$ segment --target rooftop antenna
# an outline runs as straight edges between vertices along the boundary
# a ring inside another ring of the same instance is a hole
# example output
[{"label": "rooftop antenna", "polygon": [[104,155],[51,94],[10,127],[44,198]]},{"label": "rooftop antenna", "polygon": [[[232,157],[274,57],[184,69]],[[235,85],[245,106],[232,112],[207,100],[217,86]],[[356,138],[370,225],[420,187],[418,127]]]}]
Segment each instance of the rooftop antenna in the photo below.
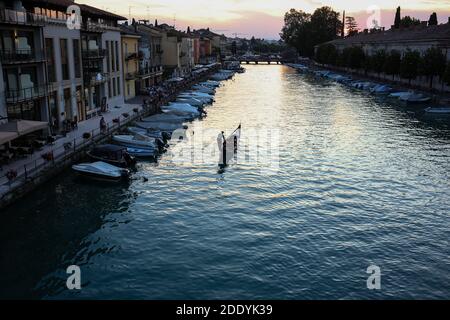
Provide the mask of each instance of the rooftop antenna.
[{"label": "rooftop antenna", "polygon": [[176,14],[174,14],[173,19],[173,28],[177,27],[176,26]]}]

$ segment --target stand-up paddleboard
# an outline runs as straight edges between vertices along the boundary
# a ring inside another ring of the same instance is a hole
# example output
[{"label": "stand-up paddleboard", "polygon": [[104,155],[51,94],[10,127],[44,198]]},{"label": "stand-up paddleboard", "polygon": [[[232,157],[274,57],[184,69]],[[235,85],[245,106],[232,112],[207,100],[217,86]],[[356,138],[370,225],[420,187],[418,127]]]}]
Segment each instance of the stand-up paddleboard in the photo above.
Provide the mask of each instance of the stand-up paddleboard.
[{"label": "stand-up paddleboard", "polygon": [[241,133],[241,123],[234,132],[225,139],[224,132],[219,134],[217,139],[218,145],[220,152],[219,166],[224,167],[231,161],[236,154],[239,146],[240,137]]}]

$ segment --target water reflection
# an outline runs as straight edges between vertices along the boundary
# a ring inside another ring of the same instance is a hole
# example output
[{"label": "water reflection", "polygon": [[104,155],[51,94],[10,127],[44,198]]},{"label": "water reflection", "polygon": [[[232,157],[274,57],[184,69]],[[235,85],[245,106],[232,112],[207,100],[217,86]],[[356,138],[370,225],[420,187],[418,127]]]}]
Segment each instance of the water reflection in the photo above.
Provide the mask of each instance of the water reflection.
[{"label": "water reflection", "polygon": [[134,200],[135,196],[129,192],[127,185],[112,186],[83,181],[73,175],[69,171],[65,171],[62,176],[42,186],[39,190],[24,198],[15,205],[2,213],[2,223],[0,227],[0,278],[0,298],[41,298],[51,293],[54,294],[64,289],[66,276],[65,270],[70,264],[86,265],[92,256],[107,253],[114,249],[114,245],[104,241],[98,243],[100,239],[94,234],[101,229],[113,228],[118,224],[127,222],[129,218],[126,214],[130,203]]}]

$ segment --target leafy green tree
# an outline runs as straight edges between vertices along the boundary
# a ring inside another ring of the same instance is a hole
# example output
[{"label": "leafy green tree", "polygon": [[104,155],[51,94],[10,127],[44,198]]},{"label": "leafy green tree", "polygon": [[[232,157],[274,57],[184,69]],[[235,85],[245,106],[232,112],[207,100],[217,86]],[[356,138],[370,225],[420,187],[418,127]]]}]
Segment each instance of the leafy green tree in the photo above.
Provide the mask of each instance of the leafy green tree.
[{"label": "leafy green tree", "polygon": [[311,22],[313,34],[313,39],[314,45],[326,42],[332,40],[336,38],[340,35],[342,28],[342,23],[340,20],[340,15],[337,11],[336,13],[331,7],[325,6],[315,10],[311,17]]},{"label": "leafy green tree", "polygon": [[352,36],[358,33],[358,26],[356,21],[354,17],[348,16],[344,19],[346,20],[345,22],[347,30],[347,34],[348,36]]},{"label": "leafy green tree", "polygon": [[419,66],[421,62],[421,57],[419,52],[417,51],[412,51],[409,49],[404,53],[400,66],[400,76],[405,79],[408,79],[410,84],[412,79],[414,79],[418,76]]},{"label": "leafy green tree", "polygon": [[401,53],[395,50],[393,50],[387,55],[384,66],[383,68],[385,73],[392,76],[394,80],[396,74],[397,76],[400,72],[401,58]]},{"label": "leafy green tree", "polygon": [[422,24],[420,20],[413,17],[407,16],[406,16],[402,18],[400,22],[400,27],[406,28]]},{"label": "leafy green tree", "polygon": [[445,69],[445,71],[442,78],[443,82],[447,85],[450,86],[450,61],[447,61],[447,65]]},{"label": "leafy green tree", "polygon": [[350,47],[348,51],[347,62],[346,64],[348,68],[355,69],[360,69],[364,67],[365,54],[362,48],[360,47]]},{"label": "leafy green tree", "polygon": [[315,11],[312,15],[299,10],[292,9],[285,14],[283,27],[280,35],[282,40],[284,40],[286,44],[297,49],[298,53],[303,56],[308,56],[310,57],[314,55],[314,48],[316,45],[330,41],[336,38],[340,33],[342,23],[339,18],[339,13],[335,12],[329,7],[323,7],[315,10]]},{"label": "leafy green tree", "polygon": [[372,70],[378,73],[379,74],[384,71],[384,66],[386,62],[386,55],[387,57],[385,50],[378,50],[372,55],[371,60]]},{"label": "leafy green tree", "polygon": [[296,49],[299,54],[305,56],[309,55],[310,51],[313,46],[311,39],[311,33],[312,33],[310,21],[311,19],[311,15],[300,10],[291,9],[291,10],[285,13],[284,20],[284,25],[281,32],[280,36],[283,41],[288,45]]},{"label": "leafy green tree", "polygon": [[325,44],[323,45],[322,45],[317,48],[316,57],[316,61],[320,63],[325,64],[335,65],[336,63],[337,55],[337,51],[336,47],[332,44]]},{"label": "leafy green tree", "polygon": [[444,54],[443,54],[441,50],[435,47],[429,47],[425,52],[422,58],[421,63],[420,73],[429,77],[430,83],[430,89],[433,85],[433,80],[434,76],[442,77],[443,73],[445,70],[446,62],[446,58]]}]

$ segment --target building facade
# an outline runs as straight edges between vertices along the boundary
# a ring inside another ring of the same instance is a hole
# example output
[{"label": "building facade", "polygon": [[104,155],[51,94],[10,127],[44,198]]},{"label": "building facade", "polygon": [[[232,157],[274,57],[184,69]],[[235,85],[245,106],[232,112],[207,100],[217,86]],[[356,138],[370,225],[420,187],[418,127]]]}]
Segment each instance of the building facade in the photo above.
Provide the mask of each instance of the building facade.
[{"label": "building facade", "polygon": [[140,36],[137,32],[134,32],[125,26],[121,26],[122,44],[122,59],[124,78],[124,92],[125,100],[133,99],[136,95],[136,82],[138,78],[139,66],[139,51],[138,47]]}]

